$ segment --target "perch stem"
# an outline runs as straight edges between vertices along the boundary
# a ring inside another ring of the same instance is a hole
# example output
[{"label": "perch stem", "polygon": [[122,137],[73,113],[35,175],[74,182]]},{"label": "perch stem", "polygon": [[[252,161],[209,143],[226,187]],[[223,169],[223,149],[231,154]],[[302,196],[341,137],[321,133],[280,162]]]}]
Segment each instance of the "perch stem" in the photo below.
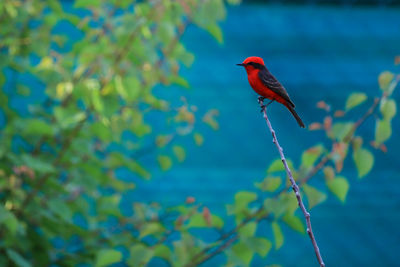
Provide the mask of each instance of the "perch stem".
[{"label": "perch stem", "polygon": [[266,108],[260,100],[259,102],[263,112],[263,116],[271,133],[273,138],[273,142],[276,146],[280,155],[283,164],[292,186],[292,188],[296,196],[298,204],[305,218],[307,227],[307,232],[311,240],[318,262],[321,267],[325,267],[323,260],[312,229],[310,217],[310,213],[306,209],[303,202],[301,197],[299,188],[296,182],[293,177],[292,173],[288,165],[281,146],[280,146],[275,132],[269,120],[267,115]]}]

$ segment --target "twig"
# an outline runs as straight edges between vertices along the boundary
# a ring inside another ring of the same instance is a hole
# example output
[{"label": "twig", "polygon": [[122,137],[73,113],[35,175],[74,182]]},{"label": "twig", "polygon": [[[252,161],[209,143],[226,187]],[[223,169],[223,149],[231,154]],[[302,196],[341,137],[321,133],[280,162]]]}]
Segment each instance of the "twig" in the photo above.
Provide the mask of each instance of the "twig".
[{"label": "twig", "polygon": [[[217,246],[223,246],[229,240],[228,238],[238,232],[238,230],[256,218],[260,217],[256,220],[260,220],[268,217],[268,214],[258,217],[263,210],[263,205],[257,211],[248,217],[241,223],[226,233],[221,236],[216,242],[217,243],[223,242],[223,244]],[[373,114],[381,101],[384,97],[384,95],[375,99],[373,103],[370,107],[363,115],[354,125],[349,131],[346,136],[351,140],[355,132],[363,123],[366,120]],[[318,163],[303,177],[299,179],[299,184],[303,184],[307,182],[319,172],[328,162],[331,159],[333,151],[331,151],[320,159]],[[208,246],[191,258],[191,263],[189,263],[185,266],[195,266],[194,262],[195,263],[204,263],[202,256],[203,256],[214,248],[216,244]],[[291,187],[289,186],[284,188],[274,196],[277,197],[284,192],[285,192]],[[207,259],[210,258],[206,255]],[[376,100],[379,99],[379,101]]]},{"label": "twig", "polygon": [[323,260],[321,255],[314,235],[312,230],[310,217],[310,213],[306,209],[302,200],[299,190],[299,188],[294,179],[290,169],[288,165],[281,146],[280,146],[274,130],[272,127],[267,115],[266,108],[260,99],[259,103],[262,109],[264,119],[265,119],[268,127],[271,133],[273,138],[273,142],[276,146],[280,155],[281,159],[286,171],[292,185],[293,190],[296,196],[298,204],[301,209],[304,216],[306,220],[307,228],[307,232],[311,240],[316,256],[321,267],[325,267]]},{"label": "twig", "polygon": [[354,124],[352,128],[348,133],[343,140],[345,142],[350,142],[355,132],[366,119],[371,115],[372,115],[375,110],[382,99],[386,97],[386,96],[385,92],[382,97],[376,97],[373,104],[363,116],[355,123]]},{"label": "twig", "polygon": [[230,238],[223,244],[220,246],[214,251],[208,254],[206,254],[204,258],[203,258],[199,261],[193,261],[185,265],[185,267],[192,267],[197,266],[202,263],[203,263],[208,260],[217,255],[223,251],[227,248],[234,242],[238,239],[239,235],[235,235]]}]

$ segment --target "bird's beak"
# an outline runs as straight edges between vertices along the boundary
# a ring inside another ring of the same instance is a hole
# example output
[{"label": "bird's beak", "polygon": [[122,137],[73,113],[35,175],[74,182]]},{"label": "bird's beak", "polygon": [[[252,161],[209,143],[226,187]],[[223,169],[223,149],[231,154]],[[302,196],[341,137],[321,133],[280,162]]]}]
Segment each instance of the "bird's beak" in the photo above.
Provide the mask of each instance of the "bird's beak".
[{"label": "bird's beak", "polygon": [[235,65],[239,66],[245,66],[245,64],[241,63]]}]

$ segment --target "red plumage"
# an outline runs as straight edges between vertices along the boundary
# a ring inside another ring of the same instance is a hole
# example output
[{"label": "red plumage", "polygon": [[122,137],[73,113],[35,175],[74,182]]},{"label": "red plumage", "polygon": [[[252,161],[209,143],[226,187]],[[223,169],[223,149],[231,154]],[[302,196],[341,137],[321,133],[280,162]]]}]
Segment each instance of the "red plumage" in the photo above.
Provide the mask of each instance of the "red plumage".
[{"label": "red plumage", "polygon": [[244,66],[247,73],[249,83],[253,89],[256,93],[263,97],[271,100],[276,101],[284,105],[292,114],[300,126],[304,128],[305,126],[301,119],[298,115],[296,111],[294,110],[295,106],[285,89],[280,83],[269,71],[266,67],[262,58],[258,57],[248,57],[242,63],[236,65]]}]

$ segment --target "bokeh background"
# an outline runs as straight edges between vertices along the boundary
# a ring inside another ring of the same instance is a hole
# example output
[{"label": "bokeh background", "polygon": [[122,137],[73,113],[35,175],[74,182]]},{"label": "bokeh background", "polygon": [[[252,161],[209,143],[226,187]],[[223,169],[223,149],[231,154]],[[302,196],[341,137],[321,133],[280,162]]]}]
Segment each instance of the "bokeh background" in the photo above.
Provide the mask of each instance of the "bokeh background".
[{"label": "bokeh background", "polygon": [[[227,19],[223,24],[224,44],[219,45],[201,30],[191,29],[184,37],[184,41],[196,56],[193,67],[183,72],[194,89],[187,98],[199,108],[215,108],[219,110],[219,130],[215,132],[211,130],[206,131],[205,144],[200,148],[193,147],[185,162],[167,173],[163,173],[150,182],[143,184],[142,197],[151,197],[160,201],[178,202],[186,195],[194,196],[222,215],[226,204],[231,202],[236,191],[254,188],[253,184],[265,175],[266,166],[278,156],[256,101],[256,94],[250,89],[244,70],[234,65],[249,56],[261,56],[270,70],[285,86],[296,105],[296,109],[307,125],[320,119],[325,113],[317,111],[316,105],[321,99],[338,109],[342,109],[350,92],[354,91],[367,93],[371,98],[377,96],[378,76],[383,69],[395,70],[393,62],[400,45],[399,9],[380,4],[362,5],[338,3],[327,5],[312,3],[285,4],[281,3],[269,4],[251,1],[229,9]],[[396,155],[399,144],[397,138],[393,137],[388,143],[388,152],[378,154],[373,171],[360,181],[349,158],[344,173],[350,182],[350,188],[345,205],[333,197],[311,211],[313,227],[328,266],[396,266],[396,249],[400,234],[396,229],[399,222],[400,196],[397,188],[400,184],[400,161]],[[321,133],[310,132],[300,128],[287,110],[277,104],[272,104],[268,111],[286,156],[298,162],[302,151],[321,137]],[[255,261],[253,266],[262,266],[266,263],[280,263],[284,266],[311,266],[309,252],[311,248],[308,239],[301,235],[288,231],[284,248],[270,253],[268,261]],[[365,124],[360,131],[372,139],[374,119]],[[398,118],[393,125],[394,136],[400,130]],[[314,179],[319,186],[323,173]],[[216,261],[207,266],[218,266]]]},{"label": "bokeh background", "polygon": [[[197,23],[188,24],[180,40],[194,56],[193,64],[179,64],[179,73],[190,85],[188,90],[178,85],[156,82],[150,86],[155,98],[167,101],[172,107],[187,103],[198,115],[194,129],[187,127],[198,137],[184,137],[166,141],[179,144],[178,152],[174,149],[177,159],[171,167],[172,156],[167,156],[159,142],[163,142],[170,123],[154,108],[155,104],[146,100],[138,104],[139,110],[155,109],[145,114],[144,119],[151,127],[151,133],[136,136],[122,135],[122,139],[133,139],[132,150],[121,144],[110,142],[105,151],[115,150],[134,158],[140,155],[140,163],[151,175],[151,179],[142,179],[139,171],[119,167],[114,173],[124,181],[135,184],[135,188],[122,193],[118,204],[123,216],[134,221],[139,217],[137,208],[132,211],[132,203],[158,203],[156,211],[162,214],[170,208],[194,201],[200,205],[199,212],[207,222],[204,207],[225,222],[222,233],[236,226],[232,215],[227,216],[227,205],[232,204],[238,191],[255,191],[254,184],[263,180],[270,164],[279,157],[257,103],[257,97],[248,84],[245,71],[236,65],[249,56],[262,56],[267,66],[286,88],[296,105],[296,109],[307,126],[324,120],[328,113],[316,105],[322,100],[333,110],[344,110],[346,101],[352,92],[363,92],[368,98],[361,106],[348,112],[346,120],[357,120],[382,93],[377,77],[384,71],[399,73],[394,58],[400,54],[400,3],[396,1],[366,1],[246,1],[233,5],[226,3],[226,18],[216,20],[222,31],[223,41],[218,43],[218,31],[209,30],[214,37]],[[349,184],[346,200],[342,202],[326,188],[322,170],[308,183],[328,196],[326,200],[311,210],[313,230],[327,266],[398,266],[400,210],[400,160],[398,156],[400,121],[396,115],[391,124],[391,137],[385,143],[388,152],[373,148],[370,142],[375,139],[376,120],[382,116],[377,112],[360,127],[356,135],[364,137],[364,146],[374,153],[374,163],[371,171],[360,180],[351,155],[346,158],[340,175],[346,178]],[[98,247],[108,259],[117,256],[113,266],[187,266],[173,257],[168,261],[154,258],[148,262],[129,260],[134,253],[118,241],[109,241],[113,235],[132,233],[131,245],[143,237],[133,222],[131,226],[116,226],[112,211],[107,219],[98,219],[99,235],[108,241],[94,239],[93,244],[81,245],[93,237],[72,229],[67,238],[55,229],[47,236],[46,223],[31,222],[18,212],[18,200],[15,208],[3,205],[27,229],[32,228],[37,235],[23,236],[31,243],[47,241],[44,266],[106,266],[107,261],[91,250]],[[5,79],[2,90],[8,97],[8,102],[2,102],[2,135],[8,135],[6,129],[17,132],[21,124],[11,124],[5,113],[6,106],[15,110],[24,118],[39,116],[29,107],[33,105],[46,106],[46,86],[30,73],[17,71],[4,62],[1,69]],[[329,150],[331,142],[326,138],[325,132],[299,128],[295,121],[284,107],[274,103],[269,106],[268,113],[286,155],[296,166],[300,166],[302,152],[316,144],[324,144]],[[316,266],[317,262],[309,238],[282,223],[281,228],[284,238],[283,246],[278,249],[273,246],[265,257],[255,254],[249,266]],[[36,245],[21,247],[11,239],[9,217],[0,215],[3,229],[0,234],[8,240],[1,243],[2,263],[6,266],[39,266],[40,259],[34,256]],[[14,167],[30,166],[28,161],[17,164],[19,154],[33,153],[39,136],[12,144],[13,158],[2,157],[2,166],[6,174],[30,175]],[[68,40],[60,52],[67,51],[85,35],[69,23],[61,21],[51,29],[52,33],[66,35]],[[175,241],[183,238],[181,232],[163,237],[167,231],[156,228],[147,242],[153,243],[159,240],[172,250]],[[247,266],[231,260],[223,252],[202,262],[200,266]],[[46,191],[36,190],[30,181],[22,178],[23,190],[37,194],[33,202],[46,209]],[[77,9],[74,1],[61,1],[62,8],[82,19],[96,14],[83,8]],[[192,233],[206,244],[217,240],[218,232],[201,229]],[[271,236],[270,220],[261,220],[257,228],[257,236]],[[71,224],[90,230],[90,220],[71,215]],[[97,193],[107,198],[114,192],[103,181]],[[3,59],[10,56],[4,33],[0,50]],[[48,142],[39,148],[46,155],[52,145],[59,148],[61,144]],[[2,185],[2,204],[14,198],[7,196],[6,185]],[[68,174],[68,170],[57,165],[56,178]],[[89,206],[96,206],[96,194],[87,194]],[[30,53],[33,67],[43,61]],[[76,106],[84,110],[91,104],[77,101]],[[391,97],[398,104],[399,93],[396,89]],[[60,133],[60,140],[71,133],[68,129]],[[28,95],[19,86],[20,82],[30,89]],[[166,228],[178,218],[179,214],[165,224]],[[135,10],[136,2],[124,11]],[[100,154],[99,159],[106,162],[107,156]],[[35,27],[35,21],[28,25],[34,32]],[[49,216],[47,223],[57,225]],[[188,248],[183,254],[193,255]],[[102,80],[101,74],[91,78]],[[74,152],[65,155],[74,159]],[[154,213],[153,208],[148,208],[147,213]],[[85,256],[74,261],[80,253]],[[99,26],[94,23],[88,25],[95,28]],[[108,173],[105,165],[101,172]],[[48,154],[44,161],[52,160]],[[48,123],[50,117],[43,116]]]}]

